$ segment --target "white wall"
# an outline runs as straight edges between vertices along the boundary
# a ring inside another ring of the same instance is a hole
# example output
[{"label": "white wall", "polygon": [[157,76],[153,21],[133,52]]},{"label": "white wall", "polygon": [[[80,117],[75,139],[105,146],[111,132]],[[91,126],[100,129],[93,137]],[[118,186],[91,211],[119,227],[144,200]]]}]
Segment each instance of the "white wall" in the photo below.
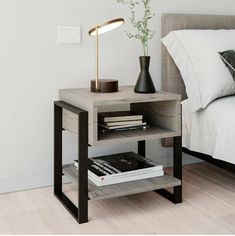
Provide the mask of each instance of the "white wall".
[{"label": "white wall", "polygon": [[[117,5],[115,0],[0,0],[0,99],[1,103],[0,130],[0,192],[4,192],[43,186],[52,184],[53,144],[53,101],[57,99],[57,92],[58,88],[81,87],[88,87],[90,79],[94,77],[94,39],[88,37],[87,30],[94,25],[116,17],[123,17],[128,20],[129,12],[124,6]],[[123,28],[103,36],[101,43],[102,60],[101,69],[103,76],[118,78],[121,85],[134,84],[139,71],[138,57],[142,52],[139,43],[129,40],[123,31],[129,28],[128,24]],[[157,15],[153,24],[157,34],[151,45],[150,50],[152,57],[152,64],[151,71],[157,88],[160,88],[160,17],[162,13],[171,12],[188,13],[235,14],[235,0],[153,0],[153,8]],[[79,45],[58,45],[56,41],[56,27],[62,25],[79,25],[83,27],[83,43]],[[73,136],[66,134],[64,153],[67,161],[73,160],[77,150],[71,147],[77,142]],[[157,152],[157,148],[152,141],[149,145],[151,157],[165,156],[171,152],[161,148]],[[121,146],[109,147],[109,152],[128,150],[130,146]],[[91,149],[91,155],[103,154],[103,148]]]}]

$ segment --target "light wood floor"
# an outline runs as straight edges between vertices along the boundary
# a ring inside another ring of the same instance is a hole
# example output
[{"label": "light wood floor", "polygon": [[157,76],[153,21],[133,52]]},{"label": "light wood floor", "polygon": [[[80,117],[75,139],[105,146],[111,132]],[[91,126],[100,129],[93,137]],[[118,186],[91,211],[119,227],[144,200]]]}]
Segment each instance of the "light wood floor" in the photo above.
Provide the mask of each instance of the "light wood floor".
[{"label": "light wood floor", "polygon": [[90,222],[79,226],[74,220],[53,196],[52,192],[52,188],[47,188],[21,192],[0,195],[0,233],[3,234],[235,234],[235,174],[226,171],[213,166],[207,163],[201,163],[199,164],[189,165],[184,167],[184,178],[183,182],[184,188],[184,200],[182,204],[175,205],[153,192],[101,201],[93,201],[89,202],[89,218]]}]

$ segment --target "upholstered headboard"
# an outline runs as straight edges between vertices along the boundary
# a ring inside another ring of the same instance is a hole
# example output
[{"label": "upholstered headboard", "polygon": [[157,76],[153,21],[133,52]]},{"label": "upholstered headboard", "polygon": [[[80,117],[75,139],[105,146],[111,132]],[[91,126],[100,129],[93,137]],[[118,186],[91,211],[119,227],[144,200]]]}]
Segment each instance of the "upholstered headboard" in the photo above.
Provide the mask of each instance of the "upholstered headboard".
[{"label": "upholstered headboard", "polygon": [[[166,36],[170,32],[175,30],[186,29],[235,29],[235,16],[213,15],[206,15],[170,14],[164,14],[162,17],[162,37]],[[180,73],[174,62],[166,50],[164,46],[162,46],[162,86],[163,90],[180,94],[182,94],[183,99],[187,98],[184,84],[181,77]]]},{"label": "upholstered headboard", "polygon": [[[213,15],[200,15],[192,14],[194,15],[182,14],[163,14],[162,17],[162,37],[166,36],[170,32],[175,30],[186,29],[235,29],[235,16]],[[182,95],[183,100],[187,98],[184,84],[180,73],[174,62],[163,45],[162,46],[162,89],[166,91],[177,93]],[[173,139],[163,139],[162,143],[164,147],[172,147],[173,143]]]}]

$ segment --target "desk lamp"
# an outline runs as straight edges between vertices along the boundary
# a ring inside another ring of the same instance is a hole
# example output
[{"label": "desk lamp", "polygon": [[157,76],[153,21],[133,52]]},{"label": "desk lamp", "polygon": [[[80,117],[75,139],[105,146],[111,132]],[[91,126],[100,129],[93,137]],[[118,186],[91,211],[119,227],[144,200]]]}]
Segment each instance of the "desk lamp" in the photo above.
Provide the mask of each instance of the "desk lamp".
[{"label": "desk lamp", "polygon": [[102,93],[107,93],[118,92],[118,81],[116,80],[105,79],[101,80],[99,78],[99,35],[110,31],[115,29],[119,27],[124,23],[124,19],[120,18],[119,18],[107,22],[101,25],[98,25],[93,28],[88,32],[90,36],[96,36],[96,79],[91,81],[91,92]]}]

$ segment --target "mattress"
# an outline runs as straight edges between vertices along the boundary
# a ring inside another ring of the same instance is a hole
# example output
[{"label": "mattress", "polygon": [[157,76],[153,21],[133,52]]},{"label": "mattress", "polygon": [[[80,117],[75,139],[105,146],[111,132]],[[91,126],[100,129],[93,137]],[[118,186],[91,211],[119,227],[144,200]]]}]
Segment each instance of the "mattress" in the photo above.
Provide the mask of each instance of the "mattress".
[{"label": "mattress", "polygon": [[209,105],[206,109],[199,111],[191,113],[188,100],[182,102],[182,113],[183,127],[182,125],[183,147],[184,147],[192,151],[198,152],[209,155],[216,159],[222,160],[230,163],[235,164],[235,96],[231,96],[216,100]]}]

